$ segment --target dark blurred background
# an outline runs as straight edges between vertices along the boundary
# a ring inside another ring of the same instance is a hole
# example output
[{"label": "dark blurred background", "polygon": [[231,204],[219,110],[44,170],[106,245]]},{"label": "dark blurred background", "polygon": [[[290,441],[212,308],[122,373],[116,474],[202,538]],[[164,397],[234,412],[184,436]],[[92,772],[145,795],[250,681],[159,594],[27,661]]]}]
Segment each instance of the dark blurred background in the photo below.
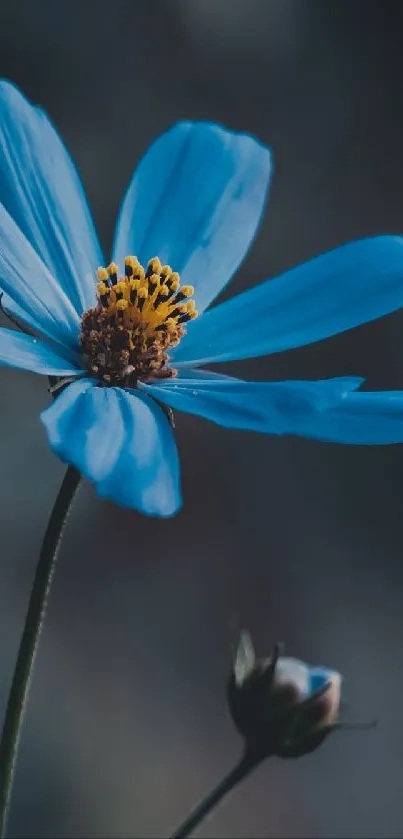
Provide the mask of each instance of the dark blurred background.
[{"label": "dark blurred background", "polygon": [[[341,670],[352,718],[379,718],[377,731],[336,733],[317,753],[296,762],[267,761],[198,834],[204,837],[403,837],[402,761],[403,747],[401,631],[403,627],[403,447],[351,448],[226,431],[193,417],[176,417],[186,506],[177,518],[167,521],[150,520],[100,501],[88,485],[83,485],[67,529],[35,672],[19,760],[10,824],[12,837],[164,837],[239,755],[240,742],[227,716],[223,692],[231,648],[240,626],[249,626],[263,654],[277,638],[286,641],[288,652]],[[403,231],[403,4],[386,0],[95,0],[2,0],[0,7],[0,71],[45,108],[66,140],[83,178],[106,252],[110,246],[118,203],[137,160],[155,136],[181,117],[210,119],[256,135],[274,149],[276,169],[268,212],[257,242],[225,297],[323,251],[360,236]],[[4,709],[42,534],[64,470],[49,449],[37,415],[50,399],[41,377],[2,369],[0,432],[1,553],[0,574],[0,702]],[[307,348],[232,366],[231,372],[268,379],[364,374],[373,388],[402,387],[403,313]]]}]

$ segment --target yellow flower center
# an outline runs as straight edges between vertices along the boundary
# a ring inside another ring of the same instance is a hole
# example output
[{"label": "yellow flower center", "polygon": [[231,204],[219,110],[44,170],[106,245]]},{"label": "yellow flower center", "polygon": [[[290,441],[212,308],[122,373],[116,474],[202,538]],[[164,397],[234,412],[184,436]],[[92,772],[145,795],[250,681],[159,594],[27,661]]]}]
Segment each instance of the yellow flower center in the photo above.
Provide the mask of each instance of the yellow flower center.
[{"label": "yellow flower center", "polygon": [[163,266],[158,258],[151,259],[145,270],[136,257],[128,256],[125,260],[125,276],[119,276],[118,266],[113,262],[106,268],[98,268],[97,305],[83,314],[81,327],[80,344],[90,372],[106,385],[120,384],[126,386],[135,386],[138,380],[158,377],[167,378],[175,375],[176,371],[169,367],[169,350],[178,344],[185,331],[185,323],[197,317],[194,300],[189,299],[194,293],[194,288],[189,285],[180,286],[180,276],[167,265]]}]

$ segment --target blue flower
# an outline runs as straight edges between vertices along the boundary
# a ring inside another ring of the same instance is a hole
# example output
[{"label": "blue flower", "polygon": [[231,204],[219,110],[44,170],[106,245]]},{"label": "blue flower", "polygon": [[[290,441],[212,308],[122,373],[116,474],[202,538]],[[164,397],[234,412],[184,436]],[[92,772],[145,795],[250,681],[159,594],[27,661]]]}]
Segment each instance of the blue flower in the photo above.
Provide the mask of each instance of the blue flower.
[{"label": "blue flower", "polygon": [[170,516],[181,504],[178,457],[168,409],[188,411],[225,426],[277,434],[299,434],[319,439],[363,443],[397,442],[403,440],[402,395],[355,393],[362,379],[344,378],[316,382],[290,381],[278,383],[248,382],[200,369],[205,364],[257,356],[311,343],[391,312],[403,305],[403,238],[386,235],[354,242],[318,257],[213,308],[208,308],[242,261],[257,230],[264,208],[272,170],[271,152],[250,136],[233,133],[211,123],[181,122],[153,143],[135,171],[119,211],[111,262],[105,268],[100,246],[81,183],[68,153],[43,111],[31,105],[12,84],[0,82],[0,286],[4,293],[3,306],[33,335],[0,328],[0,363],[55,377],[64,387],[41,416],[52,449],[64,461],[75,465],[95,486],[99,495],[152,515]]}]

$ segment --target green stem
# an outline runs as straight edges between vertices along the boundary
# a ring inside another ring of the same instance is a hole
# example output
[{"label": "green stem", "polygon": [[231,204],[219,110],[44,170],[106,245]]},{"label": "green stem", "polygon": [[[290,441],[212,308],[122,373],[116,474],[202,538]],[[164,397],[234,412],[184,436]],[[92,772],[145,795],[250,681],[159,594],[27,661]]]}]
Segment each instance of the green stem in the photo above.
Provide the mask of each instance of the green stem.
[{"label": "green stem", "polygon": [[202,823],[207,816],[237,784],[244,780],[249,773],[261,763],[266,755],[250,753],[246,751],[239,762],[235,766],[195,807],[181,825],[171,834],[170,839],[186,839],[192,831]]},{"label": "green stem", "polygon": [[42,545],[31,592],[28,608],[7,705],[0,745],[0,837],[4,838],[16,763],[19,742],[34,664],[44,620],[51,583],[66,520],[81,477],[76,469],[69,465],[49,519]]}]

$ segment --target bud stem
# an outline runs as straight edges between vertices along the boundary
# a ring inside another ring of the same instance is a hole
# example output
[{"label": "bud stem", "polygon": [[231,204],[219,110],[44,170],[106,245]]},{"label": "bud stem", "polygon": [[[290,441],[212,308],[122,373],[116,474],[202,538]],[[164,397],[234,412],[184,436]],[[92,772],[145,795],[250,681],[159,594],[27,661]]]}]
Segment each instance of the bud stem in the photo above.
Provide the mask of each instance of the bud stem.
[{"label": "bud stem", "polygon": [[246,751],[240,760],[235,766],[194,808],[189,815],[175,831],[171,834],[169,839],[185,839],[199,826],[211,812],[222,800],[226,796],[252,771],[267,757],[267,753],[259,753]]}]

